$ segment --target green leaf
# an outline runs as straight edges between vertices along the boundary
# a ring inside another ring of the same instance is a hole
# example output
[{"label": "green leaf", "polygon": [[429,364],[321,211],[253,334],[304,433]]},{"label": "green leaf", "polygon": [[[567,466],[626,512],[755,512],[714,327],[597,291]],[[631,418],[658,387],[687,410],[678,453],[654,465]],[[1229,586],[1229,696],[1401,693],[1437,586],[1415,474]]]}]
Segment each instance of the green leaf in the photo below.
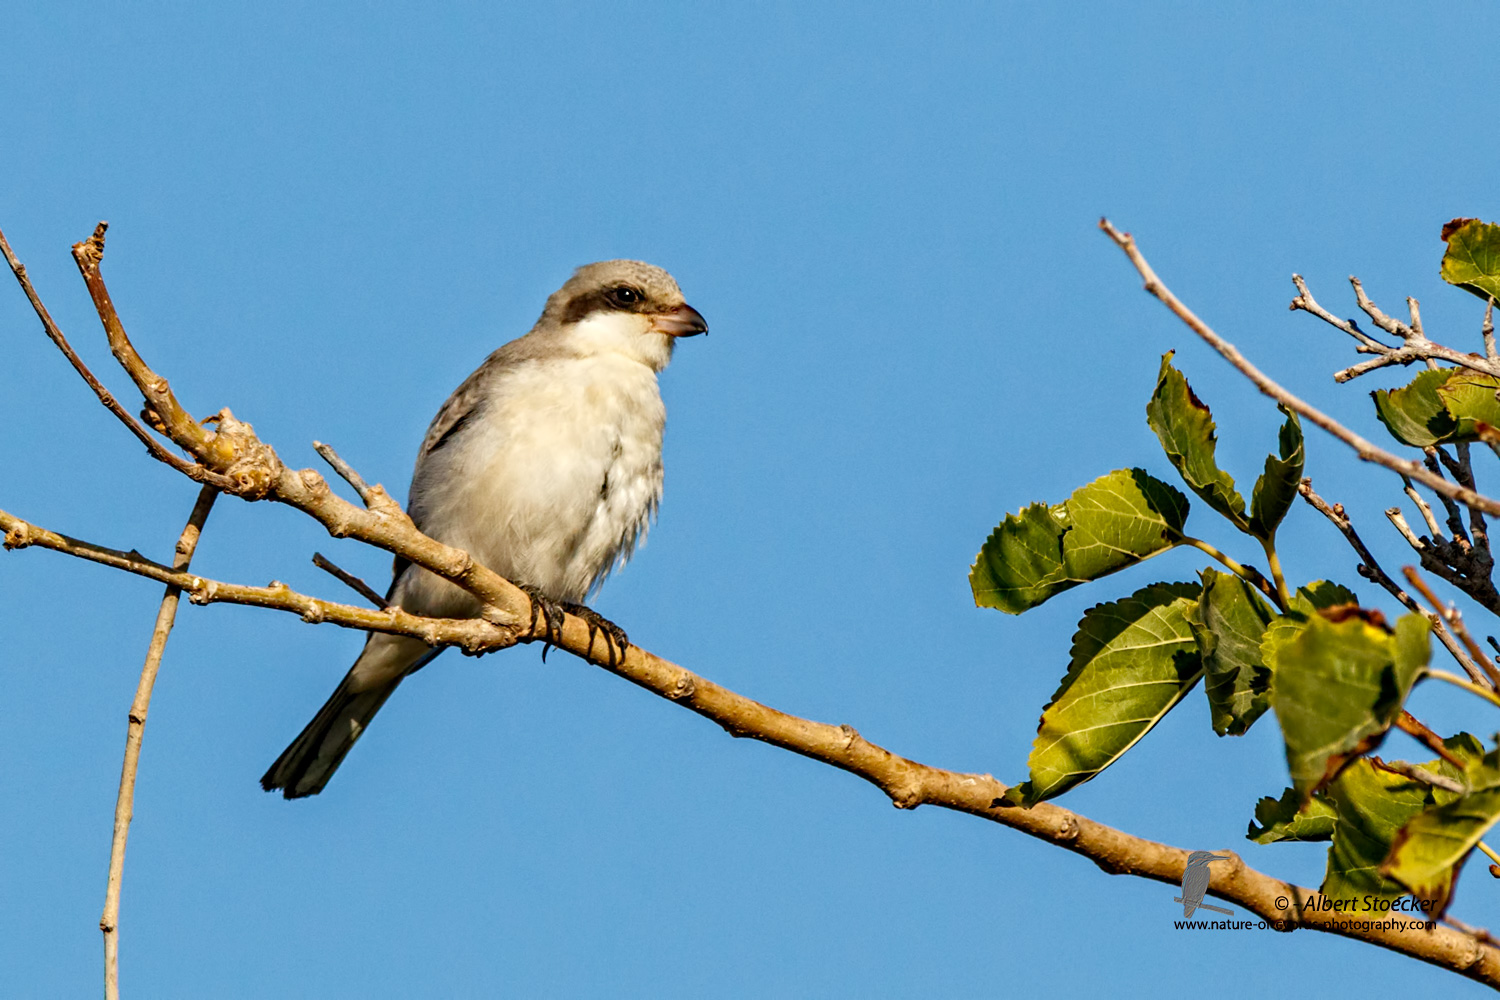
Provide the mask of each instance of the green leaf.
[{"label": "green leaf", "polygon": [[1215,426],[1210,410],[1193,392],[1183,375],[1170,364],[1173,351],[1162,356],[1157,385],[1147,408],[1148,423],[1158,437],[1165,452],[1186,483],[1197,495],[1241,530],[1248,531],[1244,499],[1237,491],[1232,477],[1218,468],[1215,458],[1216,443]]},{"label": "green leaf", "polygon": [[1276,614],[1248,583],[1237,576],[1209,568],[1202,571],[1203,588],[1199,601],[1189,614],[1189,622],[1200,649],[1205,670],[1205,685],[1214,731],[1219,735],[1242,735],[1269,707],[1270,674],[1261,656],[1261,644],[1267,625]]},{"label": "green leaf", "polygon": [[1252,493],[1249,532],[1261,540],[1270,540],[1294,502],[1303,472],[1304,464],[1303,434],[1297,414],[1280,407],[1287,418],[1279,433],[1278,448],[1279,456],[1267,456],[1262,475],[1258,478]]},{"label": "green leaf", "polygon": [[1314,796],[1306,805],[1299,808],[1299,797],[1295,789],[1287,788],[1279,799],[1264,797],[1256,804],[1255,821],[1248,826],[1247,839],[1262,844],[1284,841],[1326,841],[1332,838],[1336,823],[1337,812],[1333,803],[1321,795]]},{"label": "green leaf", "polygon": [[1500,298],[1500,226],[1483,222],[1477,219],[1455,219],[1443,227],[1443,239],[1448,245],[1441,264],[1441,275],[1444,280],[1467,290],[1483,299],[1492,297]]},{"label": "green leaf", "polygon": [[1393,390],[1377,390],[1372,393],[1378,416],[1393,436],[1403,443],[1417,447],[1427,447],[1447,440],[1457,428],[1457,423],[1449,413],[1437,390],[1459,369],[1447,369],[1422,371],[1406,386]]},{"label": "green leaf", "polygon": [[1354,593],[1341,585],[1327,581],[1316,581],[1298,589],[1291,599],[1289,613],[1275,617],[1269,624],[1262,639],[1261,656],[1266,669],[1274,676],[1281,647],[1298,636],[1315,611],[1346,605],[1358,605],[1358,599]]},{"label": "green leaf", "polygon": [[[1461,770],[1444,759],[1434,760],[1422,766],[1465,784],[1470,784],[1470,772],[1480,765],[1486,756],[1486,752],[1481,741],[1467,732],[1462,732],[1443,740],[1444,747],[1453,756],[1464,762],[1466,766]],[[1433,789],[1433,795],[1437,805],[1443,805],[1459,796],[1455,793],[1440,789]]]},{"label": "green leaf", "polygon": [[1449,377],[1435,389],[1448,415],[1457,426],[1443,439],[1447,441],[1478,440],[1477,424],[1481,423],[1500,428],[1500,403],[1495,396],[1500,387],[1500,379],[1465,369],[1448,369]]},{"label": "green leaf", "polygon": [[1321,892],[1336,899],[1362,899],[1366,894],[1384,898],[1405,896],[1405,888],[1380,872],[1399,830],[1431,804],[1427,786],[1397,774],[1375,768],[1367,758],[1354,761],[1328,788],[1328,797],[1336,806],[1337,820]]},{"label": "green leaf", "polygon": [[[1500,818],[1500,751],[1463,772],[1471,791],[1460,796],[1435,790],[1433,798],[1440,804],[1426,810],[1406,823],[1395,837],[1381,872],[1401,884],[1426,905],[1425,911],[1430,919],[1437,919],[1447,910],[1463,863],[1483,836]],[[1449,764],[1445,768],[1451,778],[1457,769]]]},{"label": "green leaf", "polygon": [[1138,469],[1116,470],[1075,491],[1065,503],[1050,507],[1035,503],[1006,518],[986,540],[970,571],[971,588],[977,605],[1017,614],[1036,606],[1060,592],[1127,567],[1177,544],[1188,512],[1188,501],[1182,493]]},{"label": "green leaf", "polygon": [[1373,394],[1379,418],[1399,441],[1419,447],[1458,441],[1473,441],[1479,438],[1478,423],[1500,428],[1500,401],[1496,398],[1500,387],[1500,379],[1463,368],[1444,368],[1421,372],[1407,386],[1390,391],[1378,390]]},{"label": "green leaf", "polygon": [[1117,760],[1181,700],[1204,673],[1186,614],[1196,603],[1200,586],[1189,583],[1156,584],[1144,588],[1127,598],[1093,607],[1084,614],[1074,639],[1069,670],[1044,711],[1029,759],[1030,780],[1009,790],[1007,800],[1028,806],[1055,796],[1091,778]]},{"label": "green leaf", "polygon": [[1275,645],[1271,701],[1282,728],[1292,783],[1303,800],[1332,780],[1350,760],[1376,747],[1383,738],[1430,653],[1428,620],[1413,613],[1399,619],[1394,634],[1377,614],[1354,608],[1338,608],[1314,615],[1290,639],[1283,638]]}]

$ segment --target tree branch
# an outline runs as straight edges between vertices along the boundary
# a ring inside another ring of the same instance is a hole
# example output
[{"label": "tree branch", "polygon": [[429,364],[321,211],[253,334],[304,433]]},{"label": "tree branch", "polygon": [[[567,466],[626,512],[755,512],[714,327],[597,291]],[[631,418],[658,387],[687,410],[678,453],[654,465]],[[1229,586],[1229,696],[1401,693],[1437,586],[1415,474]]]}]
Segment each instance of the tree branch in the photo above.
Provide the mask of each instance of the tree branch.
[{"label": "tree branch", "polygon": [[1342,504],[1329,504],[1313,490],[1310,477],[1300,481],[1298,489],[1303,499],[1326,517],[1345,537],[1361,560],[1355,569],[1359,575],[1383,588],[1410,611],[1421,614],[1431,622],[1434,633],[1450,654],[1475,683],[1485,684],[1486,679],[1477,666],[1461,648],[1457,640],[1446,626],[1440,614],[1426,611],[1383,570],[1356,531]]},{"label": "tree branch", "polygon": [[[1350,447],[1361,460],[1377,464],[1422,483],[1441,495],[1492,514],[1500,514],[1500,502],[1435,475],[1420,463],[1401,458],[1376,446],[1288,391],[1251,364],[1234,346],[1222,338],[1188,308],[1162,283],[1138,249],[1133,237],[1116,229],[1107,219],[1100,219],[1100,228],[1124,251],[1143,279],[1145,290],[1157,298],[1192,330],[1244,375],[1264,394],[1328,432]],[[1390,320],[1401,329],[1406,325]]]},{"label": "tree branch", "polygon": [[[1181,882],[1189,851],[1125,833],[1047,802],[1025,809],[1004,803],[1007,787],[988,774],[961,773],[928,766],[900,756],[863,738],[853,727],[813,722],[758,703],[634,645],[612,663],[605,651],[593,652],[586,624],[569,615],[557,646],[716,723],[732,736],[758,740],[851,773],[878,787],[901,810],[930,805],[967,813],[1052,843],[1089,859],[1107,873],[1131,875],[1170,884]],[[1319,893],[1256,871],[1231,851],[1232,864],[1214,869],[1209,893],[1243,906],[1283,931],[1306,928],[1361,940],[1425,961],[1500,988],[1500,952],[1457,930],[1441,927],[1427,931],[1414,922],[1397,927],[1346,921],[1339,914],[1305,905]],[[482,627],[483,622],[425,619],[397,611],[378,612],[315,601],[281,588],[252,588],[211,582],[120,553],[68,539],[0,512],[0,528],[33,544],[100,562],[222,600],[299,613],[307,601],[325,611],[321,620],[357,628],[380,626],[382,630],[456,644],[465,626]]]},{"label": "tree branch", "polygon": [[[215,474],[166,450],[118,401],[103,385],[73,349],[34,289],[26,269],[13,252],[4,235],[0,231],[0,249],[49,338],[65,357],[106,408],[135,436],[142,442],[153,457],[193,480],[222,487],[227,485]],[[100,222],[100,233],[108,224]]]},{"label": "tree branch", "polygon": [[[169,583],[161,603],[138,684],[128,716],[126,744],[115,811],[105,903],[100,922],[104,943],[106,1000],[118,1000],[118,922],[124,859],[130,824],[133,816],[133,799],[144,727],[155,682],[164,650],[175,620],[181,588]],[[175,546],[173,569],[182,573],[188,569],[201,532],[218,494],[215,486],[205,485]]]},{"label": "tree branch", "polygon": [[315,566],[326,571],[362,596],[377,608],[385,609],[392,607],[386,599],[361,579],[347,572],[319,553],[314,553],[312,560]]},{"label": "tree branch", "polygon": [[[165,380],[149,369],[129,342],[98,272],[103,230],[74,251],[114,353],[143,394],[162,431],[228,484],[224,489],[248,500],[270,499],[293,506],[319,521],[334,537],[353,537],[404,557],[469,591],[484,603],[483,618],[465,621],[425,619],[397,609],[373,610],[318,600],[276,583],[262,589],[210,581],[145,559],[60,535],[0,512],[7,548],[46,547],[180,587],[197,603],[230,601],[297,613],[309,620],[415,636],[435,644],[454,644],[476,652],[541,638],[715,723],[734,736],[755,739],[856,775],[881,789],[899,809],[912,809],[925,804],[967,813],[1049,842],[1090,859],[1103,870],[1177,885],[1182,879],[1189,852],[1116,830],[1048,802],[1025,808],[1005,804],[1006,787],[991,776],[942,770],[904,758],[864,739],[853,727],[814,722],[760,704],[633,645],[618,657],[608,648],[595,651],[593,629],[577,616],[565,615],[560,634],[531,634],[525,624],[530,599],[512,583],[475,562],[469,554],[424,536],[379,485],[370,487],[363,510],[336,496],[317,472],[289,470],[249,427],[221,409],[213,431],[192,420],[177,402]],[[1500,988],[1500,952],[1467,933],[1441,926],[1428,929],[1416,921],[1349,921],[1344,914],[1305,905],[1319,894],[1253,870],[1231,851],[1230,862],[1211,871],[1210,894],[1253,911],[1279,929],[1309,928],[1372,943]],[[1325,428],[1339,426],[1255,372],[1258,386]],[[1355,438],[1361,456],[1404,472],[1411,466]],[[1192,322],[1238,366],[1249,364],[1192,316]],[[1500,502],[1473,495],[1460,500],[1500,511]],[[1140,260],[1147,283],[1175,302]],[[1428,471],[1417,464],[1411,477],[1423,482]]]}]

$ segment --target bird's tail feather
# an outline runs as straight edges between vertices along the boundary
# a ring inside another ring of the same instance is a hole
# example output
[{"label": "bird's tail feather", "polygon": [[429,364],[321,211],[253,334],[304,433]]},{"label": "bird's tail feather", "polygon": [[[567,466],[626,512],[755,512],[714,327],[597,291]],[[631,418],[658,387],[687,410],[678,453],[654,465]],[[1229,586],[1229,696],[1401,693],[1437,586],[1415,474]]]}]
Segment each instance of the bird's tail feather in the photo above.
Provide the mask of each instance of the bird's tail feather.
[{"label": "bird's tail feather", "polygon": [[356,692],[352,690],[351,679],[347,676],[311,721],[283,752],[262,778],[261,785],[267,791],[282,790],[285,797],[290,799],[319,794],[370,721],[399,684],[400,679],[373,689]]}]

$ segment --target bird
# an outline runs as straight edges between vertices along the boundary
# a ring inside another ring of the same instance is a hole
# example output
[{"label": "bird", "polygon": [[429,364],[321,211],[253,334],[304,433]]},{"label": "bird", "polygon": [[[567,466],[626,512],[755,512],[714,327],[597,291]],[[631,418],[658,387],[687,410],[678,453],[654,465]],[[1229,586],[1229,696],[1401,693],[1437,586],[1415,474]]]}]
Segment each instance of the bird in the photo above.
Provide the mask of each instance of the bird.
[{"label": "bird", "polygon": [[[623,651],[628,641],[622,630],[582,604],[611,572],[629,560],[657,513],[663,487],[662,442],[666,416],[657,381],[678,339],[708,332],[705,318],[686,302],[675,278],[661,268],[635,260],[609,260],[582,266],[549,299],[531,331],[497,349],[451,394],[432,420],[419,450],[408,495],[408,513],[422,533],[466,552],[528,593],[550,628],[562,609],[580,615]],[[320,793],[372,719],[403,680],[442,652],[415,638],[370,632],[359,656],[327,702],[261,778],[262,789],[293,799]],[[453,618],[476,617],[481,603],[463,589],[397,556],[387,601],[416,615]]]},{"label": "bird", "polygon": [[1182,897],[1175,897],[1175,901],[1183,904],[1185,917],[1191,917],[1198,907],[1233,916],[1233,911],[1202,902],[1210,881],[1211,873],[1208,866],[1214,861],[1231,859],[1230,855],[1219,855],[1203,851],[1195,851],[1190,854],[1186,863],[1182,881]]}]

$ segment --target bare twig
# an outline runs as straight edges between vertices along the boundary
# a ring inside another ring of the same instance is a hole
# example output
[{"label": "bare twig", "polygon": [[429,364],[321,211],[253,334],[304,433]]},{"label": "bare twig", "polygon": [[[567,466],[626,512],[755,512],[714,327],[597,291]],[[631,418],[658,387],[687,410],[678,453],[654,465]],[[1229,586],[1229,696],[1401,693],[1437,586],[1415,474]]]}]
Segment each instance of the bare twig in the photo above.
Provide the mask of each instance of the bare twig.
[{"label": "bare twig", "polygon": [[1439,614],[1426,611],[1385,572],[1357,533],[1342,504],[1329,504],[1313,490],[1311,480],[1305,477],[1299,485],[1299,493],[1303,499],[1325,516],[1345,537],[1360,559],[1355,571],[1362,577],[1380,586],[1411,611],[1424,615],[1432,624],[1434,633],[1453,658],[1476,683],[1483,683],[1485,679],[1476,665],[1461,648],[1457,640],[1447,628]]},{"label": "bare twig", "polygon": [[1413,566],[1403,567],[1403,574],[1411,585],[1421,593],[1423,597],[1442,618],[1462,642],[1469,654],[1483,669],[1491,687],[1500,689],[1500,671],[1474,640],[1463,621],[1461,614],[1456,607],[1450,603],[1445,607],[1422,579]]},{"label": "bare twig", "polygon": [[1417,552],[1422,552],[1427,548],[1427,543],[1413,532],[1399,507],[1392,507],[1385,510],[1385,514],[1401,536]]},{"label": "bare twig", "polygon": [[1335,316],[1319,305],[1313,297],[1301,275],[1293,274],[1292,280],[1299,293],[1292,301],[1290,307],[1294,311],[1300,309],[1308,312],[1354,338],[1367,350],[1373,353],[1388,354],[1396,349],[1378,341],[1364,333],[1354,320],[1346,320]]},{"label": "bare twig", "polygon": [[[128,715],[127,738],[115,811],[105,903],[100,923],[104,943],[106,1000],[118,1000],[118,922],[124,859],[133,810],[133,799],[144,727],[155,682],[164,650],[173,626],[181,592],[181,587],[169,584],[162,599],[136,692]],[[205,484],[176,545],[172,565],[174,570],[184,573],[188,569],[202,529],[218,495],[217,488]]]},{"label": "bare twig", "polygon": [[[1145,289],[1159,300],[1191,329],[1252,382],[1264,394],[1328,432],[1351,448],[1361,460],[1378,464],[1427,486],[1437,493],[1492,514],[1500,514],[1500,502],[1434,475],[1421,464],[1401,458],[1378,447],[1288,391],[1251,364],[1234,346],[1222,338],[1188,308],[1162,283],[1139,250],[1133,238],[1117,229],[1106,219],[1101,219],[1100,228],[1124,251],[1143,279]],[[1397,323],[1398,330],[1406,325]]]},{"label": "bare twig", "polygon": [[[434,646],[457,646],[469,653],[488,652],[545,637],[539,631],[534,637],[518,627],[493,623],[484,619],[442,619],[417,616],[394,606],[379,610],[327,601],[301,594],[280,583],[259,587],[216,581],[163,566],[132,552],[123,552],[66,536],[30,523],[0,510],[0,528],[7,550],[35,546],[70,555],[181,588],[194,604],[230,603],[296,613],[306,621],[414,637]],[[570,616],[567,620],[586,630],[586,623]]]},{"label": "bare twig", "polygon": [[1491,295],[1487,302],[1486,310],[1481,332],[1484,345],[1486,358],[1491,361],[1500,361],[1500,354],[1497,354],[1492,317],[1493,313],[1494,299]]},{"label": "bare twig", "polygon": [[314,565],[328,572],[372,603],[376,608],[385,609],[391,607],[390,603],[381,595],[360,578],[347,572],[319,553],[315,553],[312,558]]},{"label": "bare twig", "polygon": [[1461,771],[1465,769],[1465,763],[1445,747],[1439,736],[1404,708],[1394,723],[1395,727],[1416,739],[1437,755]]},{"label": "bare twig", "polygon": [[315,450],[335,472],[349,484],[368,508],[371,504],[374,494],[370,487],[355,469],[343,460],[331,446],[314,440],[313,445]]},{"label": "bare twig", "polygon": [[1430,507],[1416,490],[1407,477],[1402,476],[1403,490],[1418,508],[1431,535],[1434,540],[1443,539],[1443,535],[1440,527]]},{"label": "bare twig", "polygon": [[[195,481],[223,486],[218,475],[169,451],[134,418],[104,386],[77,354],[53,319],[33,287],[25,267],[16,256],[0,231],[0,249],[42,325],[47,335],[102,403],[147,449],[153,457]],[[108,224],[100,223],[101,230]]]},{"label": "bare twig", "polygon": [[1378,327],[1390,334],[1399,337],[1404,341],[1411,341],[1419,335],[1413,329],[1381,311],[1365,293],[1361,282],[1352,275],[1349,280],[1355,293],[1358,306],[1365,312]]},{"label": "bare twig", "polygon": [[[1456,461],[1452,470],[1454,478],[1458,483],[1471,489],[1477,489],[1473,472],[1470,442],[1463,441],[1455,443]],[[1470,508],[1469,513],[1471,539],[1474,547],[1489,554],[1489,542],[1487,534],[1487,525],[1482,513]],[[1445,455],[1440,448],[1439,453]]]},{"label": "bare twig", "polygon": [[[1447,517],[1446,521],[1454,542],[1459,544],[1460,548],[1466,551],[1469,543],[1459,507],[1452,499],[1440,494],[1439,499],[1443,503]],[[1435,446],[1424,449],[1424,464],[1432,474],[1441,478],[1443,474],[1438,459],[1442,459],[1445,466],[1454,462],[1445,451]]]},{"label": "bare twig", "polygon": [[[1381,368],[1424,361],[1432,368],[1439,359],[1486,374],[1500,376],[1500,359],[1487,347],[1486,357],[1455,350],[1428,340],[1421,329],[1420,310],[1414,299],[1407,299],[1413,315],[1413,325],[1403,324],[1384,313],[1366,296],[1358,279],[1350,277],[1359,305],[1381,329],[1404,340],[1401,347],[1390,347],[1364,334],[1353,321],[1340,319],[1317,304],[1300,275],[1292,275],[1299,294],[1292,300],[1291,308],[1305,310],[1360,341],[1357,352],[1379,355],[1334,374],[1335,381],[1342,383]],[[1492,329],[1486,345],[1493,346]]]},{"label": "bare twig", "polygon": [[247,500],[272,499],[305,512],[324,526],[335,537],[356,537],[399,556],[451,582],[475,596],[482,603],[481,618],[512,629],[530,620],[531,599],[518,587],[475,561],[467,552],[442,544],[420,532],[401,508],[379,485],[365,486],[363,509],[335,495],[324,478],[312,470],[290,470],[255,434],[253,428],[223,408],[213,419],[218,431],[211,431],[190,417],[177,400],[167,380],[149,368],[127,336],[99,271],[105,242],[102,224],[88,240],[74,246],[73,254],[108,337],[113,354],[141,392],[161,431],[219,477],[224,490]]},{"label": "bare twig", "polygon": [[1410,326],[1413,332],[1413,337],[1425,340],[1425,334],[1422,327],[1419,302],[1413,297],[1408,296],[1406,300],[1408,305],[1410,320]]},{"label": "bare twig", "polygon": [[1469,790],[1461,783],[1403,761],[1387,762],[1377,756],[1369,759],[1374,768],[1397,774],[1431,787],[1458,794],[1464,794]]}]

